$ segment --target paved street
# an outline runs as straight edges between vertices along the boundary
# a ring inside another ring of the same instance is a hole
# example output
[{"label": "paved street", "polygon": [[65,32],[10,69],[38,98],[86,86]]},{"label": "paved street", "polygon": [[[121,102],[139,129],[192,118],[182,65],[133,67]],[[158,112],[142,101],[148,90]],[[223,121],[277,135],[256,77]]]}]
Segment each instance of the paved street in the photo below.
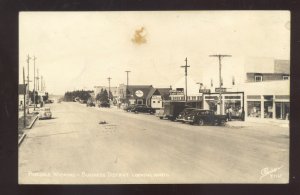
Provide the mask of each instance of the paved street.
[{"label": "paved street", "polygon": [[[115,109],[87,107],[83,104],[72,102],[63,102],[59,104],[55,103],[50,105],[54,118],[50,120],[38,120],[32,129],[27,131],[27,136],[19,149],[19,183],[24,184],[94,184],[117,183],[246,183],[287,183],[289,166],[289,140],[288,129],[276,126],[267,126],[235,128],[212,126],[193,126],[159,119],[153,115],[128,113]],[[106,121],[108,124],[99,124],[100,121]],[[271,127],[275,131],[270,131]]]}]

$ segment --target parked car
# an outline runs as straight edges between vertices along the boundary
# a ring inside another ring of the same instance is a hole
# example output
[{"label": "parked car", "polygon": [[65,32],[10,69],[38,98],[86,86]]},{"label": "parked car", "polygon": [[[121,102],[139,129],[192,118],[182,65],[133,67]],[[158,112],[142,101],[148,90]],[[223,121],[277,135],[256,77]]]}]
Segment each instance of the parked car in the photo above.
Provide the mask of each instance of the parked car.
[{"label": "parked car", "polygon": [[176,119],[176,121],[184,122],[184,120],[185,116],[189,114],[194,110],[197,108],[186,108],[181,112],[180,112]]},{"label": "parked car", "polygon": [[131,109],[131,112],[140,113],[138,112],[153,114],[155,113],[155,109],[147,106],[145,105],[136,105],[135,107]]},{"label": "parked car", "polygon": [[108,102],[101,102],[99,105],[99,107],[108,107],[109,109],[110,105]]},{"label": "parked car", "polygon": [[226,115],[216,115],[214,111],[210,110],[196,109],[191,112],[191,113],[186,115],[184,119],[184,122],[191,124],[196,124],[201,126],[205,124],[220,125],[225,125],[226,121]]},{"label": "parked car", "polygon": [[156,116],[160,118],[161,119],[165,118],[164,117],[164,108],[160,108],[162,109],[159,109]]},{"label": "parked car", "polygon": [[49,99],[44,102],[47,104],[54,103],[54,101]]},{"label": "parked car", "polygon": [[94,102],[90,102],[88,101],[86,105],[88,107],[95,107],[95,103]]},{"label": "parked car", "polygon": [[134,105],[129,105],[125,107],[124,110],[128,112],[132,112],[130,111],[136,106]]},{"label": "parked car", "polygon": [[51,119],[52,117],[52,113],[49,107],[42,107],[44,108],[40,108],[39,111],[39,119]]}]

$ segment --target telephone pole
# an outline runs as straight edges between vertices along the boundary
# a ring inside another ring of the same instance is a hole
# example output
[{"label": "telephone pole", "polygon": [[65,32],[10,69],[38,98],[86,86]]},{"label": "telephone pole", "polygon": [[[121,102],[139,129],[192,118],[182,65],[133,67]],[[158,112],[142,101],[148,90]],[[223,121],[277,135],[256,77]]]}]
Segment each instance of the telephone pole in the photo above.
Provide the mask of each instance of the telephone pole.
[{"label": "telephone pole", "polygon": [[34,103],[34,111],[36,107],[36,99],[35,101],[36,93],[36,84],[35,80],[36,82],[35,69],[35,60],[37,59],[34,55],[33,59],[34,63],[34,90],[32,91],[34,91],[33,95]]},{"label": "telephone pole", "polygon": [[41,74],[41,83],[40,90],[43,91],[43,76]]},{"label": "telephone pole", "polygon": [[37,67],[37,74],[36,81],[37,79],[36,83],[37,81],[36,85],[37,84],[36,88],[37,86],[37,91],[39,91],[39,69]]},{"label": "telephone pole", "polygon": [[29,115],[29,103],[30,95],[29,94],[30,90],[29,86],[29,82],[32,82],[28,79],[30,78],[29,75],[29,63],[31,58],[30,57],[28,53],[27,57],[27,61],[26,59],[27,63],[27,67],[28,71],[27,74],[27,78],[28,92],[28,108],[27,112]]},{"label": "telephone pole", "polygon": [[110,101],[110,80],[113,79],[109,77],[107,78],[109,82],[109,90],[108,95]]},{"label": "telephone pole", "polygon": [[128,94],[127,94],[129,82],[129,73],[132,71],[125,71],[127,74],[127,79],[126,92],[126,100],[128,98]]},{"label": "telephone pole", "polygon": [[220,108],[220,112],[221,116],[223,113],[222,106],[223,108],[222,93],[222,89],[221,91],[222,83],[222,75],[221,77],[222,66],[221,61],[223,57],[233,57],[230,55],[225,55],[218,54],[214,55],[210,55],[210,57],[217,57],[219,60],[219,96]]},{"label": "telephone pole", "polygon": [[187,63],[187,58],[186,56],[185,62],[186,62],[185,66],[180,66],[183,68],[185,68],[185,100],[187,106],[187,68],[191,66],[188,66]]},{"label": "telephone pole", "polygon": [[26,103],[25,101],[26,101],[25,95],[26,97],[27,92],[26,88],[27,89],[25,82],[25,74],[24,65],[23,67],[23,85],[25,89],[23,99],[24,103],[23,101],[24,115],[24,120],[23,122],[24,126],[25,129],[26,125],[26,105],[25,107]]}]

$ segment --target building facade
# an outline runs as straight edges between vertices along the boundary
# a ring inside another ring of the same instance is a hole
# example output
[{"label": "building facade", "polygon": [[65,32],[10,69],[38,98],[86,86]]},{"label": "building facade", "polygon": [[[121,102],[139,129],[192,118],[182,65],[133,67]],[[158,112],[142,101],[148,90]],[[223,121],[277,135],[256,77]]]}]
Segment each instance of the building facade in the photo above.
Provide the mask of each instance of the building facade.
[{"label": "building facade", "polygon": [[[272,120],[280,121],[289,120],[290,112],[290,80],[289,82],[290,74],[290,67],[289,60],[275,60],[272,58],[251,58],[246,60],[243,68],[244,72],[239,73],[241,78],[236,82],[235,78],[230,75],[221,75],[224,79],[225,76],[229,77],[226,83],[222,83],[222,91],[221,95],[223,104],[221,106],[219,99],[219,93],[216,92],[219,90],[219,85],[215,86],[211,83],[206,83],[206,86],[214,93],[203,93],[203,105],[204,109],[210,109],[220,113],[220,109],[224,114],[226,108],[231,107],[233,111],[233,115],[239,115],[242,111],[244,114],[245,120],[264,121],[274,121]],[[231,82],[228,81],[231,77]]]},{"label": "building facade", "polygon": [[155,90],[152,85],[129,85],[126,90],[127,92],[127,102],[131,105],[136,104],[140,105],[143,104],[149,106],[150,106],[150,100],[151,96],[149,94],[153,93]]}]

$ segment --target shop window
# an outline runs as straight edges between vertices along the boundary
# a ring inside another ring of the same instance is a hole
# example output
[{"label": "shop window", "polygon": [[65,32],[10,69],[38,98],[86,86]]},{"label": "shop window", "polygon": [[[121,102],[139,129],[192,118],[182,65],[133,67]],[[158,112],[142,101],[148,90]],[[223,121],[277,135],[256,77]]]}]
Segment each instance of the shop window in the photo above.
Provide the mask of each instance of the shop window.
[{"label": "shop window", "polygon": [[260,118],[261,116],[261,102],[259,101],[248,101],[247,104],[247,116],[250,117]]},{"label": "shop window", "polygon": [[152,102],[155,103],[155,101]]},{"label": "shop window", "polygon": [[288,102],[275,102],[275,109],[276,119],[287,120],[291,119],[290,118],[290,103]]},{"label": "shop window", "polygon": [[239,100],[225,100],[225,107],[223,108],[227,109],[231,108],[232,112],[233,113],[231,113],[234,118],[240,118],[242,115],[242,110],[241,101]]},{"label": "shop window", "polygon": [[256,75],[255,78],[255,82],[262,82],[263,80],[262,75]]},{"label": "shop window", "polygon": [[160,101],[156,102],[159,103],[160,103]]}]

